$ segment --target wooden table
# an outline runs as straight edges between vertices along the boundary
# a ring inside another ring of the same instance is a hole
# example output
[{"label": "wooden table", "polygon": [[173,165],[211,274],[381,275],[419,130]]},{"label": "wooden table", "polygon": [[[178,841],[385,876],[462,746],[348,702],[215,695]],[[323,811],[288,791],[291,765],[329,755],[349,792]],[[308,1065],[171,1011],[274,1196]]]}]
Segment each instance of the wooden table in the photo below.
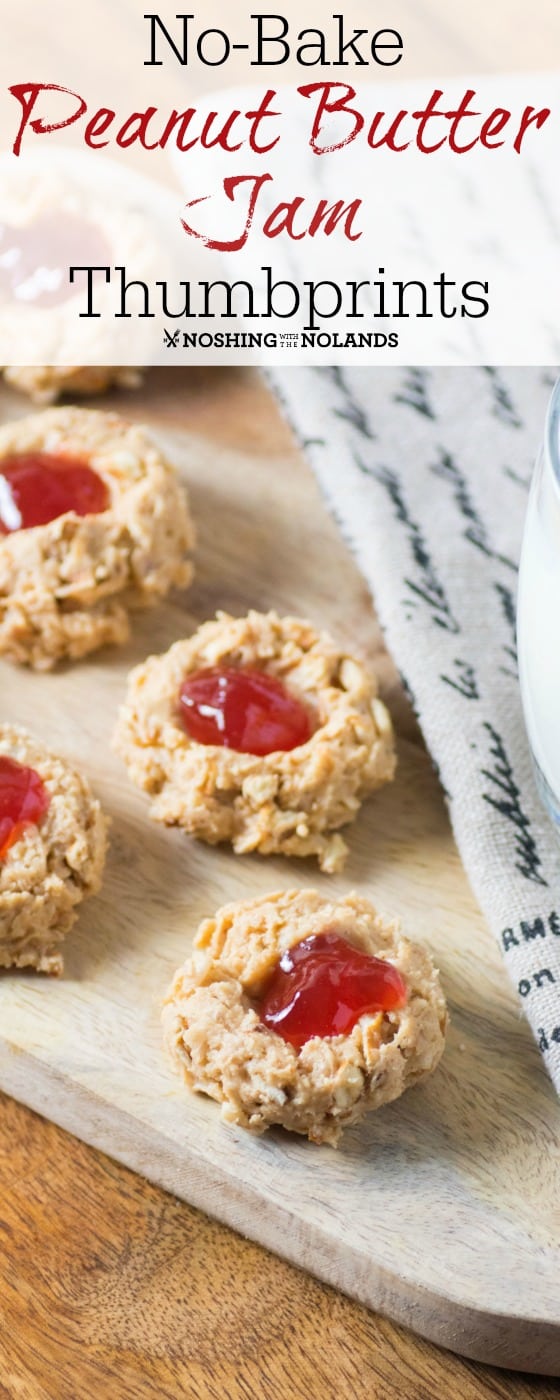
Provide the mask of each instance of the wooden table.
[{"label": "wooden table", "polygon": [[[244,1400],[252,1396],[281,1400],[360,1396],[366,1393],[374,1400],[460,1396],[467,1400],[493,1395],[519,1400],[557,1395],[556,1382],[486,1369],[425,1344],[204,1217],[0,1095],[0,1231],[3,1264],[0,1283],[0,1396],[15,1400],[79,1400],[99,1395],[114,1400],[136,1397]],[[288,436],[267,396],[250,372],[176,371],[184,377],[185,405],[193,431],[227,444],[230,433],[238,444],[242,422],[245,451],[279,449],[279,433]],[[386,654],[382,668],[401,732],[417,743],[422,742]],[[153,371],[153,380],[165,398],[165,372]]]},{"label": "wooden table", "polygon": [[145,1400],[313,1400],[350,1400],[367,1394],[370,1400],[441,1400],[499,1397],[509,1400],[550,1400],[558,1394],[556,1382],[501,1372],[466,1362],[417,1339],[211,1221],[7,1099],[0,1096],[0,1238],[2,1242],[2,1280],[0,1284],[0,1397],[4,1400]]}]

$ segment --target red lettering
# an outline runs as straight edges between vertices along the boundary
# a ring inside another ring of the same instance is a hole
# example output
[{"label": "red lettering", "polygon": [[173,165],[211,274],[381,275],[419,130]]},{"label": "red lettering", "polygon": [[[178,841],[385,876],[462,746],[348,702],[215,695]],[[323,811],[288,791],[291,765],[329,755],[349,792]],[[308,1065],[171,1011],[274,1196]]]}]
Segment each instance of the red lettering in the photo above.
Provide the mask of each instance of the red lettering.
[{"label": "red lettering", "polygon": [[387,132],[379,138],[376,137],[377,130],[385,113],[381,112],[376,113],[368,135],[368,145],[373,149],[377,149],[384,145],[396,152],[401,152],[409,147],[411,141],[406,141],[401,144],[397,144],[396,137],[399,128],[403,121],[408,115],[407,110],[401,109],[397,115],[391,123]]},{"label": "red lettering", "polygon": [[[234,203],[237,189],[244,184],[252,185],[244,226],[238,237],[227,240],[213,239],[197,230],[183,218],[181,222],[185,232],[203,242],[209,249],[226,252],[239,251],[245,246],[252,226],[258,196],[265,183],[272,180],[272,175],[267,173],[260,176],[245,176],[229,177],[223,180],[223,189],[228,199]],[[205,201],[209,197],[203,197],[189,201],[184,208],[188,209]]]},{"label": "red lettering", "polygon": [[431,145],[426,144],[424,139],[425,131],[428,122],[433,117],[441,117],[447,114],[437,110],[437,104],[439,100],[443,95],[442,90],[435,90],[432,94],[425,109],[416,111],[412,113],[413,119],[419,122],[416,142],[419,150],[423,153],[431,153],[441,148],[445,143],[445,137]]},{"label": "red lettering", "polygon": [[532,124],[536,124],[538,130],[542,127],[551,114],[551,109],[545,108],[538,111],[531,106],[527,106],[524,111],[517,136],[514,145],[515,152],[520,154],[524,137],[527,131]]},{"label": "red lettering", "polygon": [[484,122],[481,129],[480,138],[482,145],[488,149],[492,149],[505,145],[504,141],[491,139],[499,134],[507,124],[511,116],[511,112],[506,109],[499,108],[494,110],[491,114]]},{"label": "red lettering", "polygon": [[[341,83],[334,83],[316,83],[299,87],[298,92],[307,99],[317,93],[321,94],[315,115],[309,143],[314,153],[319,155],[333,152],[341,149],[351,143],[362,130],[365,118],[355,109],[347,104],[356,97],[356,92],[351,86]],[[322,146],[318,144],[324,115],[343,113],[353,118],[353,128],[344,138],[329,145]],[[331,100],[331,94],[335,89],[342,90],[342,95]]]},{"label": "red lettering", "polygon": [[158,108],[151,106],[143,112],[135,112],[125,121],[119,130],[116,139],[117,145],[122,148],[127,148],[139,140],[143,148],[147,150],[152,150],[157,148],[159,144],[157,140],[153,142],[148,142],[148,126],[153,116],[157,114]]},{"label": "red lettering", "polygon": [[220,115],[216,112],[211,112],[205,120],[201,136],[201,144],[203,148],[210,149],[217,146],[227,152],[233,153],[241,149],[243,141],[232,144],[228,144],[228,138],[238,118],[242,113],[238,110],[234,110],[214,137],[211,133],[215,122]]},{"label": "red lettering", "polygon": [[[236,143],[231,139],[235,126],[242,114],[237,108],[225,120],[215,111],[208,113],[205,119],[201,134],[187,141],[187,133],[197,112],[194,107],[180,113],[175,108],[168,121],[158,144],[163,148],[167,145],[177,126],[176,145],[179,150],[187,151],[193,148],[198,142],[207,149],[217,146],[229,153],[240,150],[244,143],[243,138]],[[276,95],[275,90],[269,90],[264,96],[258,107],[243,114],[250,124],[248,143],[255,154],[264,154],[274,148],[280,139],[278,135],[264,144],[260,139],[260,124],[268,117],[275,117],[280,114],[270,110],[270,103]],[[222,122],[220,129],[213,134],[214,127],[219,118]]]},{"label": "red lettering", "polygon": [[473,140],[461,146],[458,141],[458,128],[463,119],[480,116],[479,112],[469,110],[469,104],[472,98],[476,96],[475,90],[468,90],[464,95],[458,109],[454,112],[449,112],[445,114],[452,123],[449,138],[450,149],[455,153],[462,154],[474,148],[480,139],[478,134]]},{"label": "red lettering", "polygon": [[110,109],[102,108],[93,116],[85,128],[84,137],[85,143],[94,150],[108,145],[110,141],[96,140],[94,138],[103,134],[112,123],[115,117],[115,112]]},{"label": "red lettering", "polygon": [[159,143],[160,147],[165,148],[177,124],[181,124],[176,140],[177,149],[183,152],[187,151],[193,148],[196,143],[197,137],[187,142],[185,138],[192,120],[196,113],[196,108],[191,108],[179,113],[175,108],[165,127]]},{"label": "red lettering", "polygon": [[319,204],[309,226],[309,234],[313,237],[324,226],[323,231],[327,237],[333,234],[339,223],[344,222],[344,235],[351,241],[358,241],[362,236],[362,231],[353,231],[353,223],[362,205],[362,199],[355,199],[350,205],[344,205],[342,200],[337,201],[334,205],[328,206],[327,201],[323,199]]},{"label": "red lettering", "polygon": [[280,113],[270,110],[270,103],[277,95],[275,91],[268,89],[256,110],[247,111],[246,116],[252,123],[249,136],[250,149],[257,154],[266,154],[277,145],[280,139],[279,134],[272,140],[265,144],[259,144],[259,125],[268,117],[278,117]]},{"label": "red lettering", "polygon": [[305,199],[301,196],[288,203],[280,203],[265,221],[263,228],[264,235],[269,238],[275,238],[285,231],[294,242],[305,238],[307,230],[297,233],[294,226],[294,220],[298,212],[305,205]]},{"label": "red lettering", "polygon": [[[26,129],[29,124],[35,134],[45,134],[65,128],[77,120],[87,109],[87,104],[79,95],[64,87],[54,84],[35,84],[24,83],[14,85],[9,88],[10,93],[22,104],[22,116],[17,136],[13,148],[14,155],[19,156],[23,138]],[[39,117],[30,120],[33,111],[39,95],[46,91],[62,93],[75,99],[79,106],[70,116],[60,121],[48,122]]]}]

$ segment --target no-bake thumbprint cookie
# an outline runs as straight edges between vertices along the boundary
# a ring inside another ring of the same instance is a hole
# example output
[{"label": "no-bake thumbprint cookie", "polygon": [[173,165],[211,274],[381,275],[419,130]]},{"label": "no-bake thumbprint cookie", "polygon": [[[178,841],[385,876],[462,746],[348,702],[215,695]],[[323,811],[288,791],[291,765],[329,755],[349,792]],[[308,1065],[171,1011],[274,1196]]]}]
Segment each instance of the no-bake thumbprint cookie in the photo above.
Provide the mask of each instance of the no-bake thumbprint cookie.
[{"label": "no-bake thumbprint cookie", "polygon": [[443,1051],[448,1015],[438,975],[427,952],[401,935],[396,924],[383,920],[368,901],[354,894],[332,901],[313,891],[294,890],[224,907],[198,928],[191,957],[177,973],[163,1009],[164,1040],[174,1064],[189,1086],[222,1103],[222,1118],[258,1134],[274,1124],[305,1135],[314,1142],[336,1146],[344,1128],[361,1120],[369,1112],[392,1100],[435,1068]]},{"label": "no-bake thumbprint cookie", "polygon": [[4,378],[9,385],[27,395],[38,404],[51,404],[64,394],[85,397],[104,393],[111,387],[132,389],[140,386],[143,372],[132,367],[103,365],[97,366],[4,366]]},{"label": "no-bake thumbprint cookie", "polygon": [[43,973],[58,974],[63,970],[60,944],[76,918],[77,906],[86,896],[96,893],[100,887],[106,848],[106,821],[87,781],[69,764],[38,744],[21,728],[4,724],[0,726],[0,968],[33,968]]},{"label": "no-bake thumbprint cookie", "polygon": [[238,620],[224,614],[203,625],[190,639],[178,642],[163,656],[152,657],[130,674],[126,703],[121,712],[114,743],[135,783],[150,794],[152,818],[176,826],[209,843],[230,842],[236,852],[318,857],[322,870],[336,872],[344,863],[348,848],[337,830],[354,819],[364,797],[394,776],[395,759],[392,726],[388,712],[377,696],[376,679],[364,666],[304,620],[254,612]]},{"label": "no-bake thumbprint cookie", "polygon": [[123,642],[129,634],[128,610],[160,600],[173,586],[186,587],[193,573],[187,555],[194,541],[186,497],[174,471],[144,429],[106,412],[60,407],[0,427],[0,655],[39,669],[47,669],[63,658],[80,658],[107,643]]}]

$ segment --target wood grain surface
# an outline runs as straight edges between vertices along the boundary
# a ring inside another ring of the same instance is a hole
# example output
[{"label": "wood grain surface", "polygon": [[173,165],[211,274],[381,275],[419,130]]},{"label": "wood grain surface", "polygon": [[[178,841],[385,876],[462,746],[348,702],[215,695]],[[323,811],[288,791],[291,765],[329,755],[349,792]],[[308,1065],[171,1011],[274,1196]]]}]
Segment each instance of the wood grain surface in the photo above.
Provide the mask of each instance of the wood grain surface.
[{"label": "wood grain surface", "polygon": [[[173,1191],[350,1293],[458,1351],[506,1366],[556,1373],[560,1370],[558,1318],[558,1107],[494,946],[473,901],[453,846],[438,785],[379,635],[367,593],[266,390],[252,373],[152,371],[143,394],[126,400],[126,412],[152,423],[187,476],[200,533],[196,584],[190,593],[139,621],[128,647],[50,677],[0,668],[3,714],[32,726],[86,769],[113,819],[112,849],[103,893],[86,908],[68,944],[66,977],[57,983],[9,975],[0,981],[0,1084],[14,1096]],[[184,958],[197,920],[226,900],[281,886],[331,883],[306,863],[234,858],[149,824],[144,797],[132,789],[108,745],[127,667],[151,650],[162,649],[221,605],[239,613],[254,603],[305,612],[357,646],[377,664],[399,728],[400,774],[392,788],[367,805],[352,834],[349,866],[330,887],[368,891],[383,910],[401,913],[408,931],[425,939],[439,960],[454,1019],[447,1052],[437,1076],[351,1134],[338,1154],[275,1133],[260,1141],[221,1127],[215,1105],[185,1093],[166,1067],[160,1051],[159,1002],[175,966]],[[27,411],[23,401],[5,393],[0,407],[5,415]]]},{"label": "wood grain surface", "polygon": [[553,1400],[558,1388],[548,1379],[505,1373],[466,1362],[423,1342],[220,1226],[0,1095],[0,1244],[2,1263],[0,1286],[0,1400],[260,1400],[438,1400]]}]

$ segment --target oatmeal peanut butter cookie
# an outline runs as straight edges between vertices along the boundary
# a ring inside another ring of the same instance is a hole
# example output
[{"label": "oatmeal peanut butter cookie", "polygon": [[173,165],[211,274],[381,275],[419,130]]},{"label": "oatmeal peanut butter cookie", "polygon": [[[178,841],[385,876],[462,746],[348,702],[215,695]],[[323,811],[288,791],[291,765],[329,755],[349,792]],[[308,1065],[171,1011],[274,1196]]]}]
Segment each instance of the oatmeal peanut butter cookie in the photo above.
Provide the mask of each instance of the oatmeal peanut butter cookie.
[{"label": "oatmeal peanut butter cookie", "polygon": [[22,728],[0,723],[0,967],[33,968],[44,973],[57,974],[64,968],[60,944],[75,920],[78,903],[100,888],[106,848],[106,824],[98,801],[94,797],[87,781],[69,764],[35,742]]},{"label": "oatmeal peanut butter cookie", "polygon": [[51,404],[63,395],[91,396],[101,394],[113,386],[120,388],[137,388],[142,380],[142,372],[131,366],[96,366],[17,366],[4,367],[4,378],[9,385],[26,394],[38,404]]},{"label": "oatmeal peanut butter cookie", "polygon": [[316,855],[324,872],[340,870],[348,850],[341,836],[331,834],[354,819],[364,797],[394,776],[395,759],[391,721],[370,671],[303,619],[253,612],[237,620],[223,613],[163,655],[150,658],[130,674],[126,705],[122,708],[114,744],[135,783],[152,796],[151,816],[168,825],[176,825],[211,844],[229,841],[238,854],[253,852],[303,857]]},{"label": "oatmeal peanut butter cookie", "polygon": [[107,643],[123,642],[129,634],[128,610],[159,601],[173,586],[186,587],[193,572],[186,556],[194,541],[186,497],[171,466],[142,427],[128,423],[115,414],[69,407],[50,410],[0,426],[0,656],[46,670],[63,658],[79,658]]},{"label": "oatmeal peanut butter cookie", "polygon": [[294,890],[226,906],[202,923],[195,938],[192,955],[176,975],[163,1009],[164,1040],[175,1066],[190,1087],[221,1102],[223,1119],[259,1134],[274,1124],[308,1136],[311,1141],[336,1146],[343,1129],[394,1098],[435,1068],[443,1051],[448,1014],[438,975],[427,952],[402,936],[396,924],[384,921],[369,902],[355,894],[331,900],[314,891]]}]

